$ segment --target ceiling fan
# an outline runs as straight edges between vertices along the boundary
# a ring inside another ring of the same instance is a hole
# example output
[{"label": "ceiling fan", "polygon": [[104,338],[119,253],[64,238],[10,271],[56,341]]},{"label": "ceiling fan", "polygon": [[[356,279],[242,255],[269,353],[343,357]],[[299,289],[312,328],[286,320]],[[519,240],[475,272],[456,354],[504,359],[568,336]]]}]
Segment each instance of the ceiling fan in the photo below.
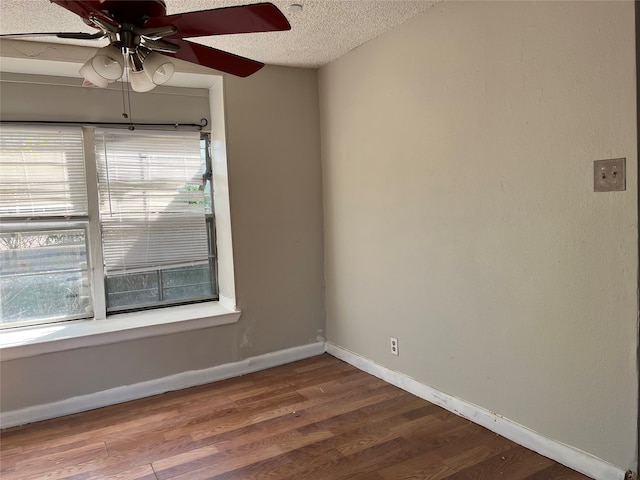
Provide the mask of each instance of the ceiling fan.
[{"label": "ceiling fan", "polygon": [[229,34],[282,31],[290,30],[291,26],[281,11],[272,3],[261,3],[166,15],[166,5],[164,0],[50,0],[54,3],[80,16],[86,24],[98,30],[94,33],[72,32],[30,33],[0,35],[0,38],[17,38],[51,36],[67,39],[92,40],[109,39],[109,45],[100,49],[79,71],[90,84],[103,87],[127,74],[133,91],[147,91],[169,80],[175,68],[166,56],[173,57],[242,77],[247,77],[262,68],[264,64],[241,56],[184,40],[193,37]]}]

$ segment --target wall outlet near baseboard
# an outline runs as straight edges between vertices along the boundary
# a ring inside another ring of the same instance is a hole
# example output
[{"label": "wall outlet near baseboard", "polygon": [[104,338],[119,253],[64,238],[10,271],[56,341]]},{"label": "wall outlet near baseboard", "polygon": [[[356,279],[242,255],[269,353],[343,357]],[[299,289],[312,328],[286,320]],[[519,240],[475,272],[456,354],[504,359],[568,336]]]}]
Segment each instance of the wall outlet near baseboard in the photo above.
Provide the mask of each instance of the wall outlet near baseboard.
[{"label": "wall outlet near baseboard", "polygon": [[392,354],[398,356],[399,354],[399,350],[398,339],[394,337],[390,337],[390,350]]}]

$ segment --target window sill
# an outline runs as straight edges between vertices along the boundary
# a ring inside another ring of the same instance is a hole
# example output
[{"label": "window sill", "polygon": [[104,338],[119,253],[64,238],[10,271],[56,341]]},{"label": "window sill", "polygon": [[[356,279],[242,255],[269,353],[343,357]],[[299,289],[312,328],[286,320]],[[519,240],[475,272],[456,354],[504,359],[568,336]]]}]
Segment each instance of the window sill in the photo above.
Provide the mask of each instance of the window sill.
[{"label": "window sill", "polygon": [[104,320],[85,320],[6,330],[0,332],[0,360],[4,361],[34,356],[42,354],[120,342],[155,336],[170,334],[236,323],[240,316],[241,312],[223,305],[219,302],[204,303],[122,314],[110,317]]}]

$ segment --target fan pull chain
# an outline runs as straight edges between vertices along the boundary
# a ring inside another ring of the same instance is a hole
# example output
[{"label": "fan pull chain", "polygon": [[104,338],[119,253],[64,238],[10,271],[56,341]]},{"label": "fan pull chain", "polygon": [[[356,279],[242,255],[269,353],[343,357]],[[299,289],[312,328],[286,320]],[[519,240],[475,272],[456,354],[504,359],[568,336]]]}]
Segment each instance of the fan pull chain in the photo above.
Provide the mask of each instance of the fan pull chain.
[{"label": "fan pull chain", "polygon": [[128,119],[129,115],[126,113],[125,92],[125,87],[124,85],[127,80],[127,72],[125,68],[124,78],[122,83],[121,84],[122,101],[123,105],[123,111],[122,115],[124,119]]},{"label": "fan pull chain", "polygon": [[[136,128],[133,124],[131,104],[130,86],[129,75],[129,52],[125,56],[125,66],[122,87],[122,92],[123,110],[122,117],[129,120],[129,124],[128,129],[132,131]],[[125,87],[126,89],[126,103],[125,100]]]},{"label": "fan pull chain", "polygon": [[133,122],[131,104],[130,85],[128,75],[127,76],[127,98],[128,104],[129,120],[130,124],[128,128],[129,130],[133,131],[135,128],[133,124]]}]

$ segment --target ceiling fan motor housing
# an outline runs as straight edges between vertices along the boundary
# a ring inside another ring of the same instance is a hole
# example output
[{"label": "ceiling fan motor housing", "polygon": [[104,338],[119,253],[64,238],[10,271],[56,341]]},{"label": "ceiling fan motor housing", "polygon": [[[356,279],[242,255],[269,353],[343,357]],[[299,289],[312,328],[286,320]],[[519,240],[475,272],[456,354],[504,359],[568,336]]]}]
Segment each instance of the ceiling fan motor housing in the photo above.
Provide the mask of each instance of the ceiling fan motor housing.
[{"label": "ceiling fan motor housing", "polygon": [[142,28],[149,18],[166,16],[166,3],[162,0],[129,0],[125,1],[119,0],[94,1],[90,4],[95,4],[95,9],[104,12],[122,23],[128,23]]}]

